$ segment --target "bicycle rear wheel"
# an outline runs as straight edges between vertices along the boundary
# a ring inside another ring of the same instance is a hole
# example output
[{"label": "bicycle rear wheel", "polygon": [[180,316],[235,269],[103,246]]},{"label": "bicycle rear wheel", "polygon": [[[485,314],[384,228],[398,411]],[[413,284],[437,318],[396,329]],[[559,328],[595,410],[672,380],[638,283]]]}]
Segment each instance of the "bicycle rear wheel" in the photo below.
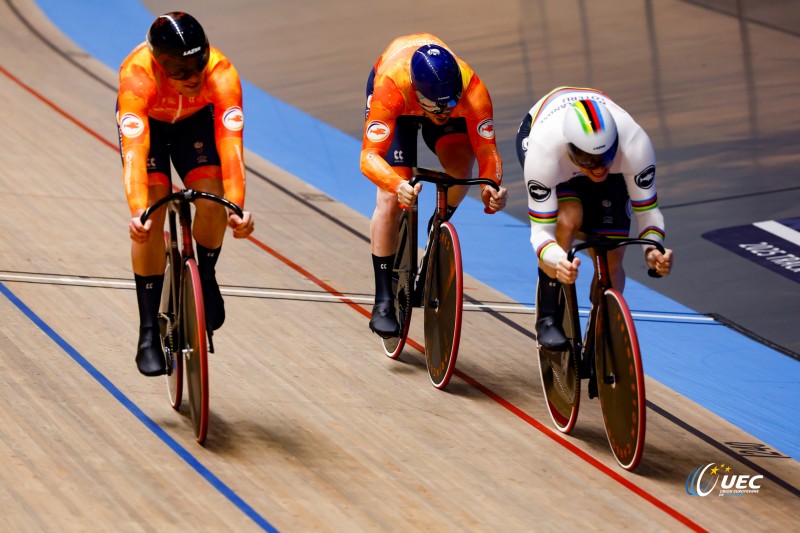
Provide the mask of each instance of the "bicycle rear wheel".
[{"label": "bicycle rear wheel", "polygon": [[[558,307],[563,311],[562,328],[571,345],[570,349],[559,352],[553,352],[542,347],[537,343],[540,376],[546,404],[552,421],[558,431],[567,434],[575,427],[579,409],[581,385],[577,362],[580,339],[580,328],[577,304],[574,294],[574,287],[569,293],[562,284],[558,298]],[[539,298],[539,288],[537,282],[536,303],[536,311],[534,321],[538,320]]]},{"label": "bicycle rear wheel", "polygon": [[393,266],[392,281],[392,288],[395,300],[395,306],[396,314],[400,328],[398,337],[382,339],[384,351],[387,356],[393,359],[397,358],[403,350],[408,334],[412,310],[412,300],[411,296],[412,288],[413,252],[413,240],[411,236],[410,211],[405,211],[401,218],[399,229],[398,245]]},{"label": "bicycle rear wheel", "polygon": [[181,334],[177,321],[177,309],[178,289],[180,281],[180,270],[172,266],[180,263],[177,253],[170,249],[170,244],[167,240],[166,263],[158,318],[160,334],[167,364],[167,373],[166,378],[170,403],[175,410],[179,409],[182,398],[183,372],[183,361],[180,354]]},{"label": "bicycle rear wheel", "polygon": [[207,434],[209,415],[209,387],[208,364],[204,304],[198,268],[194,259],[189,259],[184,263],[181,316],[180,321],[183,333],[182,344],[182,354],[185,367],[187,388],[192,421],[197,442],[203,443]]},{"label": "bicycle rear wheel", "polygon": [[603,324],[599,324],[596,333],[596,371],[598,390],[606,433],[612,452],[620,466],[627,470],[633,470],[641,459],[644,447],[646,418],[645,413],[646,406],[644,374],[638,341],[632,317],[625,301],[621,294],[615,289],[607,289],[604,294]]},{"label": "bicycle rear wheel", "polygon": [[430,255],[427,275],[424,305],[425,309],[425,351],[427,366],[431,382],[437,389],[443,389],[448,383],[455,368],[460,339],[463,307],[463,285],[462,262],[459,241],[454,227],[447,221],[440,225],[438,239]]}]

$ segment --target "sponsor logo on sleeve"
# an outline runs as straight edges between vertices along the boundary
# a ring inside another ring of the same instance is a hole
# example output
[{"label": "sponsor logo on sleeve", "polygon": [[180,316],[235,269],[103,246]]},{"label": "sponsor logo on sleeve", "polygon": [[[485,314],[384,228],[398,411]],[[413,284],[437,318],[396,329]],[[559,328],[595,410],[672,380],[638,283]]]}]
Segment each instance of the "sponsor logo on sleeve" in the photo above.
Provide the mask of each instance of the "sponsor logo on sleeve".
[{"label": "sponsor logo on sleeve", "polygon": [[485,139],[493,139],[495,136],[495,130],[492,119],[487,119],[478,124],[477,131],[480,136]]},{"label": "sponsor logo on sleeve", "polygon": [[121,118],[119,123],[122,135],[128,138],[135,138],[142,134],[144,130],[144,122],[138,115],[131,113],[126,113]]},{"label": "sponsor logo on sleeve", "polygon": [[652,187],[654,183],[655,175],[655,166],[651,165],[638,174],[634,178],[636,185],[643,189],[648,189]]},{"label": "sponsor logo on sleeve", "polygon": [[530,196],[534,201],[539,202],[543,202],[549,198],[551,194],[551,189],[538,182],[534,180],[527,181],[528,191]]},{"label": "sponsor logo on sleeve", "polygon": [[388,126],[384,123],[380,121],[373,121],[367,126],[366,133],[367,138],[372,142],[382,142],[388,138],[390,134],[390,130]]},{"label": "sponsor logo on sleeve", "polygon": [[224,112],[222,121],[224,126],[229,130],[234,131],[239,131],[243,129],[244,123],[243,113],[241,108],[237,106],[229,108]]}]

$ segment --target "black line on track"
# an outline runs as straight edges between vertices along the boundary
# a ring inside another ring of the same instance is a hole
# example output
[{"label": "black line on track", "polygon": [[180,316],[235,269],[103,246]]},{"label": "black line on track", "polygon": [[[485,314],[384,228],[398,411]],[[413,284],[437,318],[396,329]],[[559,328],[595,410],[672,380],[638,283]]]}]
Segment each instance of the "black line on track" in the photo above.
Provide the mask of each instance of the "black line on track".
[{"label": "black line on track", "polygon": [[[796,495],[800,495],[800,491],[796,488],[753,463],[729,448],[663,409],[657,406],[648,400],[647,405],[653,410],[678,426],[718,449],[733,457],[769,478]],[[317,214],[338,226],[366,243],[370,242],[369,237],[323,210],[315,206],[311,202],[250,167],[246,166],[247,170]],[[28,20],[16,9],[11,0],[3,0],[22,24],[27,28],[44,44],[60,56],[100,84],[116,92],[117,88],[108,83],[79,63],[71,56],[56,46],[30,24]],[[487,313],[531,339],[535,339],[535,334],[509,319],[496,311],[491,311]],[[479,300],[466,296],[470,303],[480,304]]]}]

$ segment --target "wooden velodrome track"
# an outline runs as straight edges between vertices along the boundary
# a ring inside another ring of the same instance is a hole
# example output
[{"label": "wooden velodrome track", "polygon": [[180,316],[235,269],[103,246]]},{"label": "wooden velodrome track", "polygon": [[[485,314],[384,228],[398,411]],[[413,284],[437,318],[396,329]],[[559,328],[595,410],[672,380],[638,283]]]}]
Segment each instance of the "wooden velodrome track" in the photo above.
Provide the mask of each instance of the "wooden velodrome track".
[{"label": "wooden velodrome track", "polygon": [[[458,373],[444,393],[429,385],[422,354],[410,346],[397,362],[386,358],[366,325],[372,286],[367,247],[368,220],[251,153],[248,208],[256,214],[257,231],[249,241],[227,239],[218,274],[227,299],[228,320],[215,339],[217,354],[211,356],[212,420],[206,447],[195,444],[186,410],[176,413],[167,404],[164,380],[140,377],[133,362],[137,320],[130,273],[127,222],[113,120],[115,73],[84,56],[27,1],[19,8],[30,25],[88,70],[82,73],[44,43],[0,2],[2,145],[0,236],[4,249],[0,265],[0,530],[246,531],[261,528],[289,531],[428,530],[524,531],[588,528],[606,530],[791,530],[797,527],[800,468],[795,460],[738,455],[722,443],[753,441],[752,437],[648,378],[648,439],[643,463],[635,474],[621,471],[610,456],[595,402],[584,401],[578,426],[569,439],[553,434],[543,404],[529,333],[533,317],[525,311],[466,312]],[[738,474],[765,474],[761,492],[737,498],[690,497],[684,488],[690,468],[722,461]],[[514,302],[470,278],[465,283],[472,299],[497,305]],[[419,314],[410,337],[423,339]]]}]

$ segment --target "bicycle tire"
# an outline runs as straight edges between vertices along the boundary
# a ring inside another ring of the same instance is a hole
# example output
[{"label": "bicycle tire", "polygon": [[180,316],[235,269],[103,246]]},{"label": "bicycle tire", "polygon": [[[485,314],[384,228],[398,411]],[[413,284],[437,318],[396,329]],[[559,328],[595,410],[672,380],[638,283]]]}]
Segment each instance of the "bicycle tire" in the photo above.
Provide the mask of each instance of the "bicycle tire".
[{"label": "bicycle tire", "polygon": [[460,340],[463,306],[463,279],[462,264],[459,240],[454,227],[447,221],[440,225],[436,247],[431,253],[426,278],[424,307],[425,351],[427,367],[431,382],[438,390],[446,387],[455,369]]},{"label": "bicycle tire", "polygon": [[[558,305],[561,310],[563,330],[571,345],[570,349],[559,352],[553,352],[542,347],[537,343],[540,378],[545,401],[551,420],[558,431],[565,434],[570,433],[576,424],[580,405],[581,383],[577,360],[581,333],[576,300],[573,293],[569,294],[563,284],[559,291]],[[537,282],[535,315],[534,324],[538,320],[539,298],[539,287]]]},{"label": "bicycle tire", "polygon": [[605,429],[613,455],[621,467],[626,470],[633,470],[640,462],[644,449],[646,418],[646,404],[644,374],[638,340],[633,320],[628,307],[620,292],[614,289],[607,289],[604,293],[603,323],[596,331],[595,360],[598,389]]},{"label": "bicycle tire", "polygon": [[163,284],[158,316],[160,335],[167,364],[167,373],[166,378],[168,394],[168,398],[173,409],[178,410],[182,402],[183,370],[183,360],[180,354],[181,338],[181,333],[177,318],[177,311],[178,289],[180,281],[179,271],[171,266],[181,262],[176,260],[177,252],[170,249],[169,239],[167,239],[167,249]]},{"label": "bicycle tire", "polygon": [[207,344],[203,296],[198,268],[194,259],[189,259],[184,262],[181,313],[180,321],[183,333],[182,351],[186,382],[192,422],[197,442],[203,444],[207,435],[209,416],[209,386]]},{"label": "bicycle tire", "polygon": [[393,266],[392,281],[392,288],[395,301],[395,310],[399,326],[399,336],[382,339],[384,351],[388,358],[396,359],[402,352],[405,345],[410,325],[412,310],[412,296],[413,248],[413,240],[410,233],[409,217],[412,216],[409,211],[404,211],[400,221],[398,237],[398,245]]}]

